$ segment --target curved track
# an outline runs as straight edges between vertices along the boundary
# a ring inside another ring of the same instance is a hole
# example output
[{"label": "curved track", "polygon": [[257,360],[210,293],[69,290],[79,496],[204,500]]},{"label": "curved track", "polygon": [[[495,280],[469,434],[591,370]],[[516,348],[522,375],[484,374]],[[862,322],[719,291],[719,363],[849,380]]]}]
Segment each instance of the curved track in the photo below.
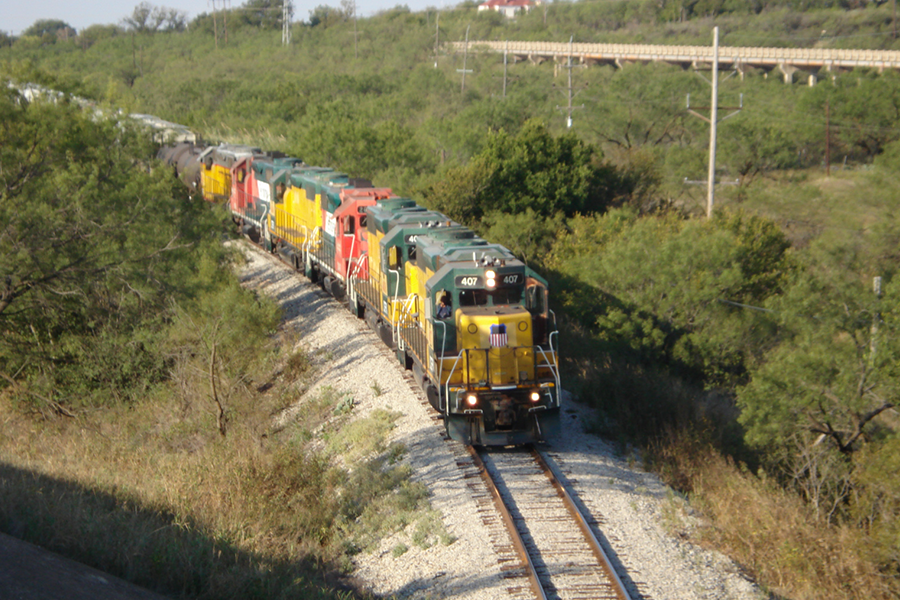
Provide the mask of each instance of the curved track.
[{"label": "curved track", "polygon": [[[479,508],[477,515],[491,530],[489,542],[497,549],[509,593],[515,598],[537,598],[541,600],[632,600],[631,596],[616,573],[589,524],[569,494],[553,461],[531,446],[507,450],[484,451],[452,442],[453,452]],[[406,370],[404,378],[421,403],[433,412],[431,419],[441,421],[410,372]],[[386,346],[380,346],[382,351],[393,358],[393,354]],[[268,255],[280,263],[279,257]]]}]

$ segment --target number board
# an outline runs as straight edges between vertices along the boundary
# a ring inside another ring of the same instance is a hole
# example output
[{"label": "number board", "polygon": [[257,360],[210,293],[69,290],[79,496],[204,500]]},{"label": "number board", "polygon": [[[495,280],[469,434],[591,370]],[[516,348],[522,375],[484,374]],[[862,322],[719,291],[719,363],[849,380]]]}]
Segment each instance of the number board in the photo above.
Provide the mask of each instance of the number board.
[{"label": "number board", "polygon": [[408,245],[415,244],[417,243],[417,239],[419,234],[414,234],[412,235],[406,235],[404,238],[405,243]]},{"label": "number board", "polygon": [[519,273],[508,273],[506,274],[498,274],[496,279],[499,286],[513,286],[522,283],[524,280],[523,275]]},{"label": "number board", "polygon": [[471,275],[464,275],[455,277],[455,284],[457,288],[466,289],[480,289],[484,287],[483,278],[479,276]]}]

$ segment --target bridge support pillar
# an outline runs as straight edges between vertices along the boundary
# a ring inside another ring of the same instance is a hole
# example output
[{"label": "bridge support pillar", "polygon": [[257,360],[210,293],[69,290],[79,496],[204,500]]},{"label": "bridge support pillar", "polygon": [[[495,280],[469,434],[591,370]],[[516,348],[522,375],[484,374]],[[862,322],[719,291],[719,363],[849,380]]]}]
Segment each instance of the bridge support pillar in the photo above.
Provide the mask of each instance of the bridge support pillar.
[{"label": "bridge support pillar", "polygon": [[798,73],[806,75],[808,84],[812,88],[817,82],[817,73],[804,70],[792,65],[784,63],[779,63],[778,70],[783,74],[785,84],[792,84],[794,75]]},{"label": "bridge support pillar", "polygon": [[793,75],[800,70],[799,69],[791,65],[783,63],[779,63],[778,67],[779,71],[783,74],[784,82],[787,84],[791,84],[793,81]]},{"label": "bridge support pillar", "polygon": [[832,83],[834,84],[838,75],[846,72],[846,70],[834,65],[832,61],[825,64],[825,71],[830,75]]}]

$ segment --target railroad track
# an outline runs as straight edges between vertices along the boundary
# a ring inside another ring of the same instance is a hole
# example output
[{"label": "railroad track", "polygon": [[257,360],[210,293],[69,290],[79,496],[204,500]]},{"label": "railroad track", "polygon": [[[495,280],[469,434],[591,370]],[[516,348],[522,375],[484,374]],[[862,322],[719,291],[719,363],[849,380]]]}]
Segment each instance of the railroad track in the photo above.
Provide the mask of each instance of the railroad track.
[{"label": "railroad track", "polygon": [[557,470],[551,460],[532,446],[523,449],[486,451],[469,448],[471,458],[488,488],[512,541],[533,596],[542,600],[568,599],[575,600],[631,600],[632,596],[616,572],[593,531],[590,522],[581,512],[561,481]]},{"label": "railroad track", "polygon": [[[489,542],[496,551],[508,594],[515,599],[564,600],[630,600],[639,596],[632,596],[616,573],[594,533],[590,520],[584,517],[562,483],[563,478],[551,459],[532,447],[486,451],[464,446],[446,436],[441,416],[433,409],[409,370],[402,374],[410,390],[428,411],[429,416],[448,445],[475,501],[478,517],[488,529]],[[393,359],[393,352],[384,346],[377,345],[381,352]],[[369,329],[363,322],[352,319],[361,331]],[[285,264],[278,257],[265,253],[271,261]]]},{"label": "railroad track", "polygon": [[[518,600],[647,600],[646,595],[632,593],[620,578],[594,532],[594,520],[584,515],[566,488],[563,477],[553,460],[530,445],[524,448],[484,450],[462,445],[447,436],[442,425],[442,418],[433,408],[410,372],[404,371],[403,377],[447,442],[478,506],[478,518],[488,527],[491,544],[497,553],[509,595]],[[383,353],[393,357],[393,352],[382,346]]]},{"label": "railroad track", "polygon": [[[478,507],[478,516],[489,529],[491,542],[499,558],[509,594],[515,598],[546,600],[635,600],[646,596],[632,594],[618,575],[592,528],[593,519],[584,515],[564,485],[564,478],[552,460],[532,446],[517,449],[485,450],[464,446],[448,438],[440,427],[443,437],[448,442]],[[421,403],[429,409],[432,420],[438,423],[442,419],[433,409],[411,375],[407,373],[404,378]]]}]

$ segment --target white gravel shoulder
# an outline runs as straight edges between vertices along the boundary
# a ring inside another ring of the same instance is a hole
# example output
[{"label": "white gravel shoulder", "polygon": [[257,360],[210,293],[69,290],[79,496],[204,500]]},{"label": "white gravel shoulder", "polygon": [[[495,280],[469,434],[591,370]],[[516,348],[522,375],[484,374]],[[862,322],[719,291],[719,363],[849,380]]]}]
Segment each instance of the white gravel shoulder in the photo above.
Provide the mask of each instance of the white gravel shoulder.
[{"label": "white gravel shoulder", "polygon": [[[503,600],[521,596],[509,591],[502,575],[500,557],[491,546],[489,529],[482,521],[463,470],[457,464],[461,445],[443,440],[442,427],[405,380],[403,369],[364,323],[314,285],[275,259],[240,243],[248,262],[240,271],[243,284],[275,298],[283,306],[287,330],[297,332],[300,346],[316,358],[320,372],[307,393],[315,394],[326,385],[355,398],[354,414],[365,415],[378,408],[401,412],[391,438],[407,447],[406,459],[416,479],[429,487],[431,506],[441,514],[445,530],[456,540],[448,545],[437,543],[425,549],[412,543],[412,531],[401,532],[382,541],[376,550],[355,556],[355,576],[378,596],[417,599],[457,598],[467,600]],[[564,406],[563,434],[549,445],[549,453],[572,484],[573,490],[599,523],[614,562],[623,566],[638,598],[658,600],[758,600],[767,596],[741,574],[739,567],[723,555],[700,548],[669,531],[673,513],[687,520],[681,501],[656,478],[615,455],[608,443],[584,432],[583,424],[591,419],[588,410],[570,402]],[[409,549],[397,557],[392,550],[402,543]],[[290,409],[281,418],[291,419]]]}]

